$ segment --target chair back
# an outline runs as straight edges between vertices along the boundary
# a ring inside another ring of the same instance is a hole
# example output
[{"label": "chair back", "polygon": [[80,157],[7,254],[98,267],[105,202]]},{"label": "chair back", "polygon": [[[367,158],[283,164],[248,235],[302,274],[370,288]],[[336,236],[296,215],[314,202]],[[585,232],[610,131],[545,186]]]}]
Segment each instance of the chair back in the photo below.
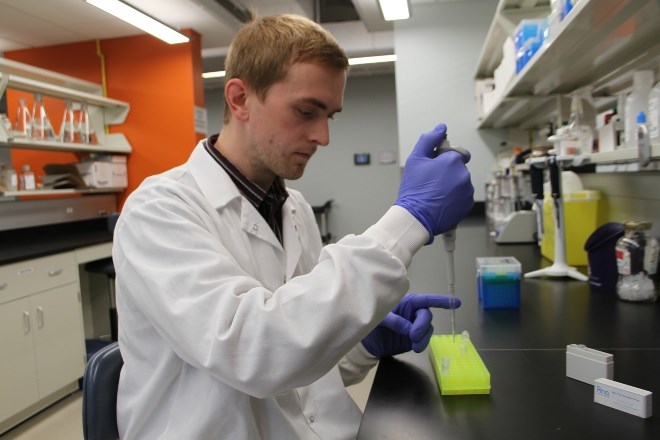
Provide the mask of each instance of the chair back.
[{"label": "chair back", "polygon": [[85,440],[119,440],[116,411],[117,393],[120,373],[123,362],[117,341],[100,350],[91,358],[86,367],[83,379],[83,432]]}]

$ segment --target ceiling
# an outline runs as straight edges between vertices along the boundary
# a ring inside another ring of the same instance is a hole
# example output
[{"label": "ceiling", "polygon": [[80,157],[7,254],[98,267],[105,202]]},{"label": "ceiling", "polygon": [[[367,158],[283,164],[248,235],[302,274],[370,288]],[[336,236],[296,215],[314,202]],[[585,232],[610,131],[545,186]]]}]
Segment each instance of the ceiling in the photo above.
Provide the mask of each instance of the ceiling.
[{"label": "ceiling", "polygon": [[[170,26],[179,29],[190,28],[201,34],[204,70],[222,70],[227,49],[232,37],[242,22],[229,12],[230,9],[246,12],[253,10],[259,15],[270,15],[278,13],[294,13],[306,16],[320,23],[334,35],[350,56],[380,55],[393,53],[393,24],[383,20],[376,0],[124,0]],[[101,39],[140,35],[141,31],[81,0],[0,0],[0,55],[7,51]],[[385,67],[360,67],[362,72],[393,70],[393,66]],[[409,3],[428,3],[459,0],[409,0]]]}]

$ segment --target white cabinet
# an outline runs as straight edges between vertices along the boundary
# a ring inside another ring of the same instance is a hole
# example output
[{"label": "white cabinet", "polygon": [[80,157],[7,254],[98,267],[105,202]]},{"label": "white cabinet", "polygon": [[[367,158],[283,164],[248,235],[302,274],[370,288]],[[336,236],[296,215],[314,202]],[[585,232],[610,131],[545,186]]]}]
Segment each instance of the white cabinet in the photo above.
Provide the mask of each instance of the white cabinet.
[{"label": "white cabinet", "polygon": [[[46,141],[27,139],[13,139],[9,132],[0,123],[0,148],[25,149],[113,154],[129,154],[132,149],[126,137],[121,133],[106,133],[105,126],[122,124],[125,120],[130,108],[128,103],[103,96],[101,85],[3,58],[0,58],[0,98],[9,89],[33,93],[82,104],[87,104],[91,123],[98,139],[98,144],[73,143],[50,140]],[[9,196],[45,195],[41,192],[30,191],[4,195]],[[55,126],[61,119],[51,117],[51,121]],[[57,194],[59,190],[50,190],[50,194]],[[72,190],[61,190],[64,195]],[[81,192],[99,192],[98,190]],[[100,192],[109,192],[105,189]],[[56,126],[56,132],[60,128]]]},{"label": "white cabinet", "polygon": [[74,252],[70,252],[11,264],[0,267],[0,351],[2,358],[0,365],[0,433],[39,410],[77,388],[77,381],[83,375],[85,363],[84,337],[77,265]]},{"label": "white cabinet", "polygon": [[[591,85],[599,108],[613,107],[616,94],[630,90],[633,70],[646,69],[657,70],[660,58],[660,4],[657,0],[578,0],[572,10],[560,24],[556,34],[545,43],[519,73],[508,83],[491,109],[479,123],[479,128],[503,128],[528,129],[544,127],[549,120],[568,120],[568,106],[564,97],[580,87]],[[512,29],[524,18],[537,18],[547,13],[549,1],[500,0],[477,66],[476,79],[491,78],[502,57],[502,46],[506,37],[512,34]],[[637,154],[630,148],[607,155],[593,155],[592,162],[633,159]],[[653,156],[660,159],[660,146],[654,145]]]}]

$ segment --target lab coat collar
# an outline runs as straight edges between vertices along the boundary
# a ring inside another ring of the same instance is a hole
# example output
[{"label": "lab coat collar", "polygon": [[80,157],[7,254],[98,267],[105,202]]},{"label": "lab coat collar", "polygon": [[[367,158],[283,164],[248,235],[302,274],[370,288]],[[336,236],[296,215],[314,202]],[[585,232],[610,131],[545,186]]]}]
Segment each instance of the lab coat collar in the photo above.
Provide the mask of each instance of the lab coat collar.
[{"label": "lab coat collar", "polygon": [[199,186],[206,199],[217,209],[225,206],[232,200],[241,197],[240,192],[224,169],[213,160],[205,149],[202,140],[197,144],[187,162],[191,174]]},{"label": "lab coat collar", "polygon": [[241,230],[268,243],[286,256],[286,272],[287,280],[293,276],[302,254],[302,248],[299,235],[300,221],[299,209],[290,196],[282,206],[283,224],[283,246],[278,240],[263,217],[250,203],[243,199],[238,189],[227,173],[211,158],[205,149],[202,140],[197,144],[187,162],[190,171],[205,197],[216,210],[225,206],[235,199],[241,200]]}]

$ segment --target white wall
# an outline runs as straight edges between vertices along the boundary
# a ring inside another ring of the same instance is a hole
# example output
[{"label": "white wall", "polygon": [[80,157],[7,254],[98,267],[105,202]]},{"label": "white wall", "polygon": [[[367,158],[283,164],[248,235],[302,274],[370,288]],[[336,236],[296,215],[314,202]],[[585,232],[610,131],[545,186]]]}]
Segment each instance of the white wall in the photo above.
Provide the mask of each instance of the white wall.
[{"label": "white wall", "polygon": [[475,190],[475,200],[484,201],[484,185],[491,175],[491,167],[501,141],[506,141],[506,133],[495,130],[478,131],[474,98],[474,76],[479,55],[498,2],[491,0],[468,1],[428,4],[412,4],[411,19],[395,22],[396,83],[400,154],[402,165],[409,154],[421,133],[431,129],[441,121],[448,125],[448,138],[452,144],[466,148],[472,152],[472,159],[469,165]]}]

